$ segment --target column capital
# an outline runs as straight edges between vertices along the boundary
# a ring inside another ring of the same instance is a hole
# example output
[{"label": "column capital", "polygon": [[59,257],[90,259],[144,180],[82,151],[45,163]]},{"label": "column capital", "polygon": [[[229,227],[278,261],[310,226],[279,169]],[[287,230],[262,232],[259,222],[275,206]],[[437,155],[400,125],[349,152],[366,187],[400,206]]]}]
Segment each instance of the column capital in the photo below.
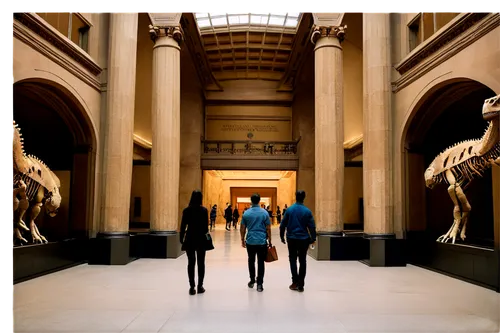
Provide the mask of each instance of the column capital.
[{"label": "column capital", "polygon": [[344,40],[345,36],[345,30],[347,29],[347,25],[341,26],[323,26],[315,25],[313,29],[313,32],[311,36],[311,41],[314,45],[315,44],[319,38],[326,37],[334,37],[338,39],[340,43]]},{"label": "column capital", "polygon": [[149,31],[150,37],[155,43],[158,38],[163,37],[169,37],[173,39],[180,45],[183,40],[183,34],[179,26],[171,26],[153,25],[149,25]]}]

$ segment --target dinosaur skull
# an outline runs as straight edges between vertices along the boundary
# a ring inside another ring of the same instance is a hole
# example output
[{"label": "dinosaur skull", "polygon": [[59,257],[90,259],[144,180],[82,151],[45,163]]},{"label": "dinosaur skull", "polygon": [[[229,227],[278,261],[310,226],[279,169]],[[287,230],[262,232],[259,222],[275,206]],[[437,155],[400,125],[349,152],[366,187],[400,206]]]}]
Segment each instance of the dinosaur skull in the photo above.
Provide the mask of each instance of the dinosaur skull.
[{"label": "dinosaur skull", "polygon": [[50,217],[53,217],[57,215],[59,207],[60,207],[61,199],[61,198],[58,187],[49,195],[50,196],[46,199],[45,204],[46,212],[48,213]]},{"label": "dinosaur skull", "polygon": [[434,172],[435,170],[433,166],[432,165],[425,171],[424,175],[426,186],[427,187],[431,189],[436,185],[435,177],[434,176]]},{"label": "dinosaur skull", "polygon": [[495,97],[485,100],[482,111],[483,117],[487,121],[499,116],[500,114],[500,95],[495,96]]}]

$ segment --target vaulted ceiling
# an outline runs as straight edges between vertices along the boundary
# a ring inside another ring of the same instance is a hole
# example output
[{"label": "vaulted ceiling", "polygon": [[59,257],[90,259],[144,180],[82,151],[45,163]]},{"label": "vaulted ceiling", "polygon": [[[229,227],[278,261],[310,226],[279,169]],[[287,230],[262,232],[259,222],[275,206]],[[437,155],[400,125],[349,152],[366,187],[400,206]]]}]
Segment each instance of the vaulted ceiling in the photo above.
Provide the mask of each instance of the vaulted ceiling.
[{"label": "vaulted ceiling", "polygon": [[[265,14],[243,13],[183,13],[181,20],[188,46],[195,60],[202,81],[207,91],[216,90],[222,90],[221,82],[231,80],[257,79],[271,81],[277,83],[278,90],[292,90],[295,79],[305,59],[312,51],[314,46],[310,41],[314,20],[312,13],[269,13]],[[336,16],[343,17],[342,24],[348,24],[346,39],[350,41],[358,48],[362,49],[362,13],[347,13]]]},{"label": "vaulted ceiling", "polygon": [[238,14],[196,13],[195,16],[202,40],[213,74],[218,81],[241,79],[260,79],[278,81],[282,78],[289,61],[292,45],[300,18],[300,13],[256,14]]}]

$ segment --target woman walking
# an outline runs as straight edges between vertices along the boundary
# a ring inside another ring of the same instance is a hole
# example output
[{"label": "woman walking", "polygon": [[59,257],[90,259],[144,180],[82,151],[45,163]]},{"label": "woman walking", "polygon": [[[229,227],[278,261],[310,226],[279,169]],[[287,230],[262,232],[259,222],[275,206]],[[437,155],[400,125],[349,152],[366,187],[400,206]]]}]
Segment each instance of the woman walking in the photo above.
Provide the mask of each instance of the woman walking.
[{"label": "woman walking", "polygon": [[205,250],[206,235],[208,232],[209,217],[208,210],[202,206],[202,193],[198,190],[194,190],[192,194],[188,207],[183,210],[180,232],[180,239],[182,246],[182,250],[186,251],[188,259],[188,268],[187,268],[190,287],[189,294],[196,295],[194,274],[195,269],[196,259],[198,260],[198,278],[197,293],[205,293],[203,283],[205,272],[205,262],[206,248]]},{"label": "woman walking", "polygon": [[280,206],[277,206],[276,217],[277,215],[277,223],[280,224],[281,222],[281,213]]},{"label": "woman walking", "polygon": [[239,214],[238,207],[236,207],[233,212],[233,226],[235,230],[237,227],[238,221],[240,216]]},{"label": "woman walking", "polygon": [[233,213],[232,206],[230,205],[228,205],[225,211],[224,218],[225,216],[226,222],[226,230],[230,231],[231,224],[233,217]]}]

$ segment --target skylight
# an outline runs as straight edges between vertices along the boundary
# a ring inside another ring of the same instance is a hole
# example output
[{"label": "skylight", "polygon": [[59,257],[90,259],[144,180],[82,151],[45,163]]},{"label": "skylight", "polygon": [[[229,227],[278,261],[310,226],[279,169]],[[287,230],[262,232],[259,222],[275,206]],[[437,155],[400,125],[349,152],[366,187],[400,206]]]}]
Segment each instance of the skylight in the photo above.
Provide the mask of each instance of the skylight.
[{"label": "skylight", "polygon": [[211,30],[214,28],[222,28],[226,27],[230,28],[238,26],[243,27],[255,26],[279,28],[296,29],[299,21],[300,13],[242,13],[244,14],[236,13],[196,13],[195,15],[198,26],[201,31]]}]

